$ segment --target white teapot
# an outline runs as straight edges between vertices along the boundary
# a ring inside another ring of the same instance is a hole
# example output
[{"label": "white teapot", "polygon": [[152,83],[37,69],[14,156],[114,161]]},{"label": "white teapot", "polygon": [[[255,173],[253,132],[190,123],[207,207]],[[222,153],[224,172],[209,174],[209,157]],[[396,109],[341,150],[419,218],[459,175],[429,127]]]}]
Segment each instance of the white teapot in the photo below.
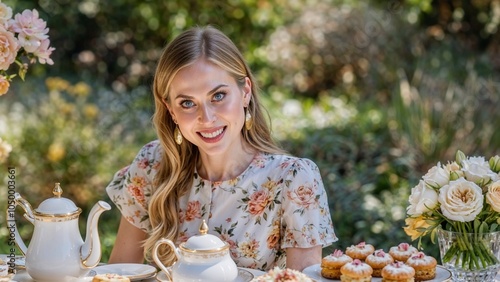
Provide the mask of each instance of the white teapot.
[{"label": "white teapot", "polygon": [[98,219],[102,212],[111,209],[110,205],[102,200],[96,203],[89,213],[86,230],[85,243],[80,234],[78,223],[78,218],[82,210],[75,205],[71,200],[61,197],[62,191],[60,184],[56,183],[53,191],[54,197],[44,200],[37,209],[33,210],[30,204],[16,192],[15,197],[15,204],[21,206],[25,212],[24,217],[34,225],[34,230],[28,249],[25,245],[16,228],[14,230],[16,242],[22,252],[26,257],[25,262],[26,270],[31,277],[37,281],[68,281],[85,275],[101,261],[101,246],[97,227]]},{"label": "white teapot", "polygon": [[[156,263],[162,270],[170,281],[181,282],[224,282],[235,281],[238,275],[238,270],[236,265],[230,256],[229,251],[229,244],[215,236],[207,233],[208,227],[204,219],[199,230],[201,235],[196,235],[190,238],[185,242],[180,244],[178,249],[171,240],[164,238],[160,239],[155,245],[152,252],[153,258]],[[166,244],[170,246],[174,252],[178,260],[173,265],[170,270],[161,262],[158,256],[158,249],[162,244]]]}]

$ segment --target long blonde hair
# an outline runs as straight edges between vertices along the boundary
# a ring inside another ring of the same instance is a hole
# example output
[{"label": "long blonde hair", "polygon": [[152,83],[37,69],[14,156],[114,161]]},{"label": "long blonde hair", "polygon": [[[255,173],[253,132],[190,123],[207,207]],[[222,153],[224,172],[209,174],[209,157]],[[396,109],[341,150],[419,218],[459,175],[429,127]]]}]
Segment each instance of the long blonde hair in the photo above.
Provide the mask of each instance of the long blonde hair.
[{"label": "long blonde hair", "polygon": [[[155,111],[153,120],[162,151],[162,161],[155,180],[153,193],[148,208],[150,222],[153,229],[144,243],[145,256],[150,260],[151,251],[156,241],[164,237],[176,242],[179,233],[178,198],[191,188],[195,168],[199,161],[199,153],[198,148],[186,140],[180,145],[175,144],[173,132],[176,126],[165,104],[170,103],[169,96],[170,85],[177,72],[200,58],[204,58],[225,70],[236,79],[239,87],[243,87],[247,76],[252,82],[252,96],[247,109],[253,117],[253,127],[249,130],[242,128],[242,136],[249,146],[257,151],[272,153],[286,153],[276,145],[271,136],[271,132],[258,98],[258,88],[251,72],[242,55],[232,41],[220,31],[213,27],[194,27],[182,33],[167,45],[158,63],[154,79],[153,89],[155,102]],[[165,265],[171,265],[175,260],[174,254],[167,248],[159,249],[159,256]]]}]

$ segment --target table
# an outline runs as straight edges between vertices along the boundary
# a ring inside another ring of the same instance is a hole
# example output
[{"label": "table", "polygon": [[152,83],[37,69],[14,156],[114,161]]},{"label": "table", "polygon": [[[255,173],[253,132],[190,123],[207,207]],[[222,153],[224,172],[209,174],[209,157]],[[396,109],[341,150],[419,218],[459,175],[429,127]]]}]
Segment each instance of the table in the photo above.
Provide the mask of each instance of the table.
[{"label": "table", "polygon": [[[19,282],[35,282],[24,269],[20,269],[16,274],[13,279],[14,281]],[[90,282],[92,281],[92,277],[85,277],[83,278],[74,278],[65,280],[64,282]],[[256,276],[262,275],[263,273],[262,271],[250,269],[246,269]],[[150,278],[141,280],[136,280],[134,281],[151,282],[158,282],[158,280],[154,277]],[[56,282],[58,281],[53,281]]]}]

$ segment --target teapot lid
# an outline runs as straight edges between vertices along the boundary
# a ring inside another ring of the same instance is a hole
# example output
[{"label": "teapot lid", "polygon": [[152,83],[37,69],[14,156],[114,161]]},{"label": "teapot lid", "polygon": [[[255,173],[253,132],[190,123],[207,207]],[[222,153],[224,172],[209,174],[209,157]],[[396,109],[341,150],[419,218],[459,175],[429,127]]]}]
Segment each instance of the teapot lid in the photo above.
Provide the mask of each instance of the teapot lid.
[{"label": "teapot lid", "polygon": [[40,216],[65,216],[80,215],[81,209],[79,208],[70,200],[61,196],[63,191],[60,186],[60,183],[56,183],[53,191],[54,197],[44,200],[35,211],[34,214]]},{"label": "teapot lid", "polygon": [[209,234],[207,234],[208,230],[208,226],[203,218],[203,220],[199,229],[200,235],[196,235],[189,238],[186,242],[181,244],[180,248],[186,251],[220,251],[225,249],[229,247],[229,245],[216,236]]}]

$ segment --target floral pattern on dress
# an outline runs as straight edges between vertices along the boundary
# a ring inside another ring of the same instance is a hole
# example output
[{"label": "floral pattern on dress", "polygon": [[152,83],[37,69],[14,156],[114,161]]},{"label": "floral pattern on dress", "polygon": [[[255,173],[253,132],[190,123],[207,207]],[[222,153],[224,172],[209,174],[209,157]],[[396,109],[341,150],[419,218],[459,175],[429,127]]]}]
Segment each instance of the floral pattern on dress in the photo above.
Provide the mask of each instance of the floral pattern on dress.
[{"label": "floral pattern on dress", "polygon": [[[326,246],[337,240],[331,219],[326,193],[317,167],[311,160],[289,156],[261,153],[256,155],[247,169],[238,176],[230,180],[213,182],[203,179],[195,172],[193,177],[192,189],[179,198],[179,216],[180,220],[178,244],[199,233],[200,223],[204,218],[209,227],[209,233],[217,236],[230,245],[230,254],[239,267],[253,268],[267,271],[276,266],[285,267],[285,249],[290,247],[305,248],[321,245]],[[130,223],[147,232],[151,230],[147,209],[151,196],[152,184],[161,160],[161,147],[158,141],[153,141],[142,148],[130,166],[118,171],[106,189],[110,198],[120,210],[122,214]]]}]

